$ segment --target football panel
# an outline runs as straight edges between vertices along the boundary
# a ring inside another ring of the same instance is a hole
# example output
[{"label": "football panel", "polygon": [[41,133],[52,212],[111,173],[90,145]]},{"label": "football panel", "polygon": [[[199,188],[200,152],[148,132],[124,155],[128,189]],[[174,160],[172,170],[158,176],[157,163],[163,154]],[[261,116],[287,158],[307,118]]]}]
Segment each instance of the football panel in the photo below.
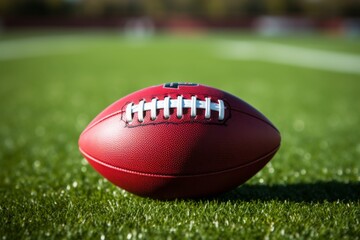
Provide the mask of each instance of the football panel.
[{"label": "football panel", "polygon": [[229,104],[230,108],[248,115],[252,116],[261,120],[270,125],[275,129],[276,129],[273,125],[267,118],[254,108],[242,100],[235,96],[226,92],[222,91],[218,89],[207,86],[198,84],[192,85],[179,85],[178,88],[166,88],[164,84],[150,87],[137,91],[126,96],[118,100],[106,108],[99,114],[93,119],[84,131],[85,132],[90,128],[101,120],[119,112],[124,112],[125,108],[128,103],[133,103],[137,104],[139,101],[144,100],[150,102],[152,98],[164,99],[165,96],[176,96],[180,95],[187,96],[194,96],[211,97],[214,99],[221,99]]},{"label": "football panel", "polygon": [[226,125],[211,125],[195,123],[147,125],[130,128],[122,121],[120,116],[114,116],[100,123],[81,136],[79,144],[83,151],[94,158],[113,166],[132,171],[154,174],[180,175],[209,173],[237,167],[251,162],[264,156],[279,147],[280,136],[270,125],[244,114],[235,112],[229,120]]},{"label": "football panel", "polygon": [[121,188],[139,196],[149,197],[159,199],[191,198],[211,196],[228,191],[245,182],[263,168],[276,152],[276,151],[263,158],[251,164],[234,169],[211,174],[187,176],[172,176],[145,174],[128,171],[119,168],[115,168],[105,164],[84,154],[89,162],[97,171],[111,182]]}]

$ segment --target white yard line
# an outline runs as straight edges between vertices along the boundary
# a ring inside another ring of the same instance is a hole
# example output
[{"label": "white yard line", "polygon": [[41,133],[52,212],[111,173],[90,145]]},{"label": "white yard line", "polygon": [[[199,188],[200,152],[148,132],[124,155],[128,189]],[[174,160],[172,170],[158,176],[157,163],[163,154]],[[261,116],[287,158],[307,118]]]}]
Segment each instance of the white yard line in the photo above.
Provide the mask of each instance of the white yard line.
[{"label": "white yard line", "polygon": [[29,58],[42,56],[64,54],[72,54],[84,50],[86,44],[83,44],[85,37],[73,36],[45,36],[43,37],[35,37],[10,40],[6,40],[0,41],[0,61],[4,61],[16,59]]},{"label": "white yard line", "polygon": [[331,71],[350,73],[360,74],[360,55],[313,49],[286,45],[274,43],[254,41],[255,42],[245,41],[222,41],[219,48],[217,49],[217,53],[220,57],[228,59],[247,60],[257,60],[276,63],[324,70]]}]

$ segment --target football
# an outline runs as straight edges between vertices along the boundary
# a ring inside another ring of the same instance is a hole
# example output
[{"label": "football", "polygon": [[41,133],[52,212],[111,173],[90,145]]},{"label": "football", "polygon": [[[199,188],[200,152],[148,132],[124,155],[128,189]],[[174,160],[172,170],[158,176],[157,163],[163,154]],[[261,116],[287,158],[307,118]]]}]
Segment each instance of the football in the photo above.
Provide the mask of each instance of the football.
[{"label": "football", "polygon": [[160,199],[191,198],[213,196],[233,189],[246,181],[263,168],[279,149],[281,139],[279,131],[267,118],[254,108],[237,97],[221,90],[203,85],[191,83],[170,83],[142,89],[122,98],[108,107],[92,120],[79,137],[79,147],[82,154],[97,171],[115,185],[136,195]]}]

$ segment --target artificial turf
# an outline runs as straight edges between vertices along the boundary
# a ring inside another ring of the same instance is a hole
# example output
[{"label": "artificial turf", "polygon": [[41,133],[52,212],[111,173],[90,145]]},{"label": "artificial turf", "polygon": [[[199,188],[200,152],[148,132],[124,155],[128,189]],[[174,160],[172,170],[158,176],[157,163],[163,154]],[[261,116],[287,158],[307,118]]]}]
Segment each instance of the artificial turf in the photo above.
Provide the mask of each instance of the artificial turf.
[{"label": "artificial turf", "polygon": [[[325,50],[360,54],[360,44],[358,40],[319,36],[263,38],[249,34],[220,34],[185,37],[160,35],[145,39],[131,39],[118,33],[98,32],[85,33],[63,32],[17,32],[0,35],[0,238],[5,239],[49,238],[96,239],[164,239],[226,239],[360,239],[360,233],[360,75],[305,68],[258,61],[227,60],[216,56],[217,43],[225,39],[272,42]],[[233,191],[213,198],[161,201],[137,197],[112,185],[90,167],[78,151],[77,141],[80,133],[97,113],[114,101],[134,91],[151,85],[176,81],[202,83],[222,89],[240,97],[265,114],[280,130],[282,137],[281,150],[266,167],[245,184]]]}]

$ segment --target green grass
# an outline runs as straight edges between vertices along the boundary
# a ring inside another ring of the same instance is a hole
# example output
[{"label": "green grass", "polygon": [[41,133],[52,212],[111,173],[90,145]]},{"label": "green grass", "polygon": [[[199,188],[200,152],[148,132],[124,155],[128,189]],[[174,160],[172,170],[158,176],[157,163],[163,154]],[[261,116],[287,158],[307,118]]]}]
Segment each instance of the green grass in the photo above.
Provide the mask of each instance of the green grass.
[{"label": "green grass", "polygon": [[[297,46],[360,54],[360,41],[314,36],[291,38],[261,38],[250,35],[218,35],[191,37],[157,36],[146,41],[132,41],[113,33],[85,33],[76,35],[64,33],[59,37],[48,37],[46,32],[34,37],[28,32],[10,34],[0,37],[0,57],[4,52],[49,51],[55,50],[51,54],[0,60],[0,238],[5,239],[43,238],[102,239],[124,238],[131,239],[167,238],[222,239],[227,238],[248,239],[360,239],[360,75],[318,70],[254,61],[237,61],[220,59],[215,53],[217,42],[223,39],[258,40],[284,43]],[[95,115],[112,102],[134,91],[151,85],[177,81],[197,82],[214,86],[237,95],[261,111],[279,128],[282,135],[282,147],[272,161],[260,172],[245,184],[233,191],[211,199],[162,201],[140,198],[119,189],[105,180],[87,164],[78,151],[77,142],[80,133]]]}]

